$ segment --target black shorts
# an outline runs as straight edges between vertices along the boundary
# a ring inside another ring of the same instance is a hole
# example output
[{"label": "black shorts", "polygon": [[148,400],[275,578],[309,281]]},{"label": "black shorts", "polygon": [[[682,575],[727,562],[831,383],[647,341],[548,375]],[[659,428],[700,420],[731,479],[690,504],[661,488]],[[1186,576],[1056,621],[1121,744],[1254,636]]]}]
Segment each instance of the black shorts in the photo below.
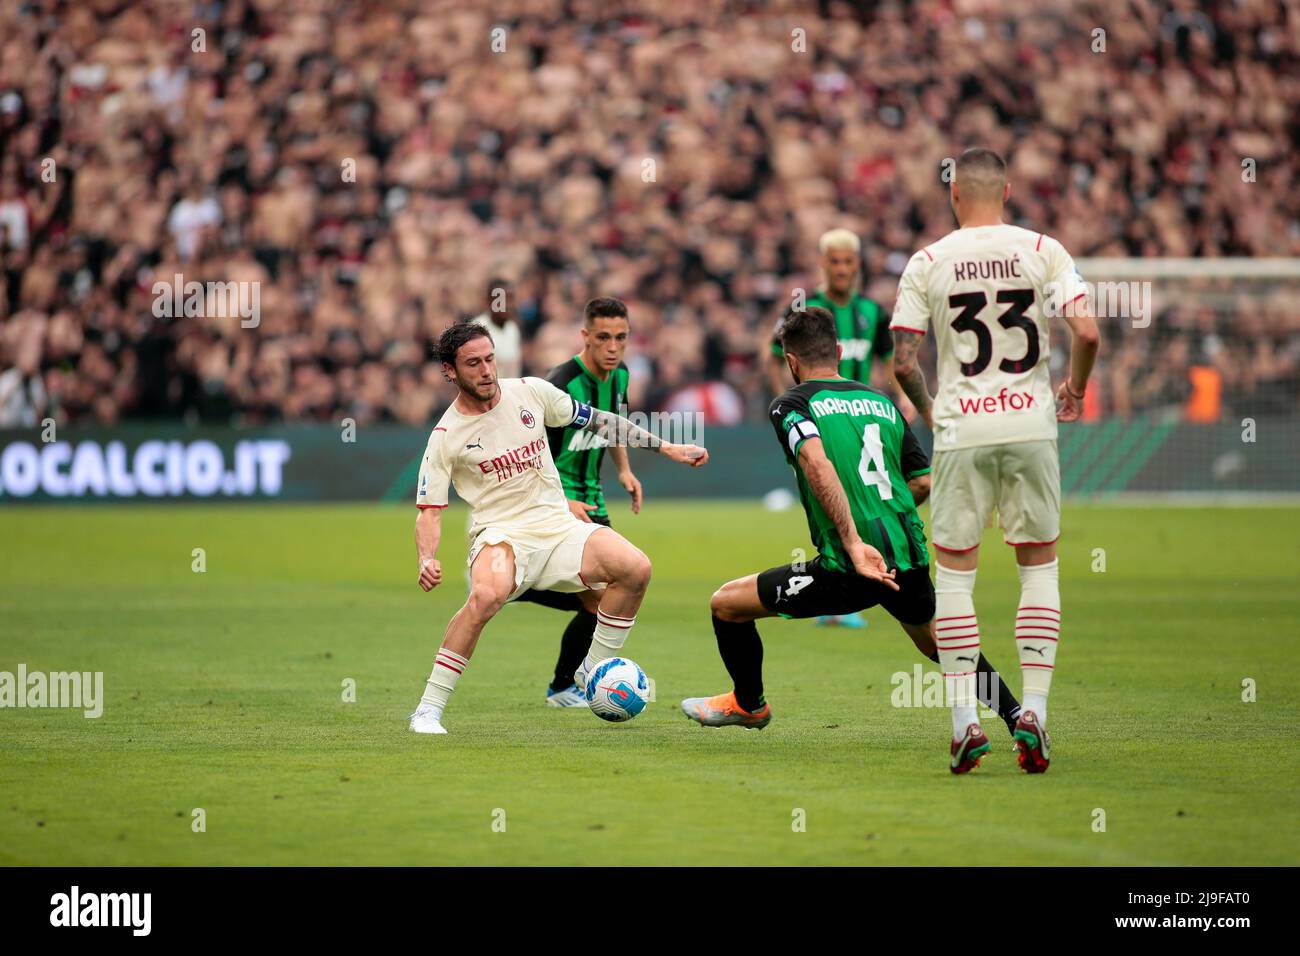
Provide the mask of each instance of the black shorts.
[{"label": "black shorts", "polygon": [[797,619],[848,614],[879,605],[902,623],[916,625],[928,623],[935,615],[935,594],[928,567],[919,567],[897,573],[895,580],[899,587],[898,592],[853,573],[826,568],[820,556],[796,570],[795,565],[785,565],[760,572],[757,581],[759,598],[765,609],[784,617]]}]

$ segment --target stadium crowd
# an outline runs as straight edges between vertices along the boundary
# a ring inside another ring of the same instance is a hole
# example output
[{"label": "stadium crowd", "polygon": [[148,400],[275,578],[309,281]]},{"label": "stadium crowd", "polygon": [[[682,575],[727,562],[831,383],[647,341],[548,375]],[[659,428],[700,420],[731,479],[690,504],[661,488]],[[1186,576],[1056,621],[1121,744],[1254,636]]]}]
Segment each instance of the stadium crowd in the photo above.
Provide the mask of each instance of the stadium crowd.
[{"label": "stadium crowd", "polygon": [[[486,311],[493,276],[509,279],[508,319],[522,327],[525,369],[540,374],[575,351],[582,303],[598,293],[629,301],[634,405],[707,407],[717,422],[759,416],[768,399],[762,365],[773,325],[794,290],[819,284],[816,236],[835,225],[862,235],[865,292],[888,306],[910,253],[953,228],[943,180],[944,159],[977,142],[1009,156],[1014,220],[1057,236],[1075,256],[1298,256],[1300,244],[1300,18],[1294,6],[1266,0],[1010,4],[972,0],[728,3],[505,0],[483,8],[442,0],[360,3],[323,0],[31,0],[0,5],[0,427],[56,420],[111,423],[126,418],[428,422],[451,398],[426,344],[447,322]],[[1146,330],[1108,319],[1091,413],[1127,415],[1155,408],[1208,419],[1258,406],[1293,415],[1300,395],[1300,305],[1285,296],[1261,313],[1252,299],[1223,294],[1166,305]],[[188,281],[257,284],[257,321],[158,308],[154,282]]]}]

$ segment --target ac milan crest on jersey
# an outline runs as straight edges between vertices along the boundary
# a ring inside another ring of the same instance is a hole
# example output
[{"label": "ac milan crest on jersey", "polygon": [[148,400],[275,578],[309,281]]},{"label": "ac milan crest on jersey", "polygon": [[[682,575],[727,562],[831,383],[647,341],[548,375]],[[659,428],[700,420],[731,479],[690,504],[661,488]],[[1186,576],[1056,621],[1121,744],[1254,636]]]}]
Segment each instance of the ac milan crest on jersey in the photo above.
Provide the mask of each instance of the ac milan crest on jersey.
[{"label": "ac milan crest on jersey", "polygon": [[535,416],[527,409],[522,409],[520,415],[520,421],[527,427],[532,429],[535,425]]}]

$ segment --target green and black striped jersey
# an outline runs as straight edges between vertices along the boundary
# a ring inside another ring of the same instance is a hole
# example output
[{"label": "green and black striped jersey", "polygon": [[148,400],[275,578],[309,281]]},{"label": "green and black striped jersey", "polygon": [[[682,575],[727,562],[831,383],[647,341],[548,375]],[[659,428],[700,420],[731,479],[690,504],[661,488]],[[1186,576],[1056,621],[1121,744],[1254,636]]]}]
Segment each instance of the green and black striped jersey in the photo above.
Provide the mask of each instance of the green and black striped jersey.
[{"label": "green and black striped jersey", "polygon": [[[553,458],[560,475],[566,497],[596,506],[593,517],[606,517],[607,513],[600,480],[600,469],[608,442],[586,428],[547,429],[547,436]],[[626,407],[629,376],[627,365],[621,363],[601,383],[575,354],[572,359],[556,367],[548,377],[548,381],[565,391],[576,400],[597,409],[619,413]]]},{"label": "green and black striped jersey", "polygon": [[820,379],[801,382],[772,402],[769,415],[789,464],[794,468],[813,543],[829,567],[852,572],[852,564],[842,545],[840,535],[812,491],[798,462],[800,448],[809,438],[818,437],[843,486],[859,536],[882,553],[888,566],[902,571],[929,565],[924,529],[907,481],[930,471],[929,460],[895,404],[884,393],[855,381],[843,379]]},{"label": "green and black striped jersey", "polygon": [[[847,379],[866,382],[870,380],[873,359],[885,360],[894,353],[890,329],[890,316],[879,304],[855,292],[846,306],[835,304],[824,291],[820,290],[807,298],[806,305],[826,308],[835,318],[837,335],[843,351],[839,367],[840,374]],[[784,354],[779,338],[779,322],[772,343],[772,353],[778,357]]]}]

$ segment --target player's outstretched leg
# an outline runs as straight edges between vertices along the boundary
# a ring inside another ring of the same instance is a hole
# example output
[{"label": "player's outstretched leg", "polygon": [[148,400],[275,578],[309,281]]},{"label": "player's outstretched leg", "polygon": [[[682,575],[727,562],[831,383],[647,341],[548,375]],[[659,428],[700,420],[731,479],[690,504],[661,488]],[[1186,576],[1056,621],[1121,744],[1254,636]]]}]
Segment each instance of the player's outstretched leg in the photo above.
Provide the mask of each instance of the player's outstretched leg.
[{"label": "player's outstretched leg", "polygon": [[508,543],[484,545],[471,566],[471,584],[466,603],[450,620],[420,703],[410,719],[410,729],[418,733],[433,734],[447,733],[441,722],[443,711],[460,677],[466,668],[484,626],[499,611],[515,588],[515,564],[513,552]]},{"label": "player's outstretched leg", "polygon": [[771,709],[764,699],[762,676],[762,644],[754,622],[757,618],[772,616],[760,602],[756,574],[729,582],[715,592],[711,601],[712,623],[720,654],[733,682],[733,690],[713,697],[687,698],[680,704],[686,716],[705,726],[738,726],[762,730],[771,720]]},{"label": "player's outstretched leg", "polygon": [[596,623],[585,659],[574,674],[575,685],[585,690],[587,673],[600,661],[618,655],[630,633],[651,577],[651,562],[641,551],[611,528],[600,528],[589,536],[584,547],[581,566],[581,579],[589,585],[606,583],[596,613]]},{"label": "player's outstretched leg", "polygon": [[1055,554],[1055,543],[1040,545],[1023,545],[1016,548],[1021,591],[1015,626],[1015,638],[1020,657],[1023,678],[1024,710],[1013,732],[1019,749],[1018,760],[1020,768],[1029,773],[1044,773],[1050,765],[1050,738],[1047,733],[1047,701],[1060,633],[1059,565]]}]

